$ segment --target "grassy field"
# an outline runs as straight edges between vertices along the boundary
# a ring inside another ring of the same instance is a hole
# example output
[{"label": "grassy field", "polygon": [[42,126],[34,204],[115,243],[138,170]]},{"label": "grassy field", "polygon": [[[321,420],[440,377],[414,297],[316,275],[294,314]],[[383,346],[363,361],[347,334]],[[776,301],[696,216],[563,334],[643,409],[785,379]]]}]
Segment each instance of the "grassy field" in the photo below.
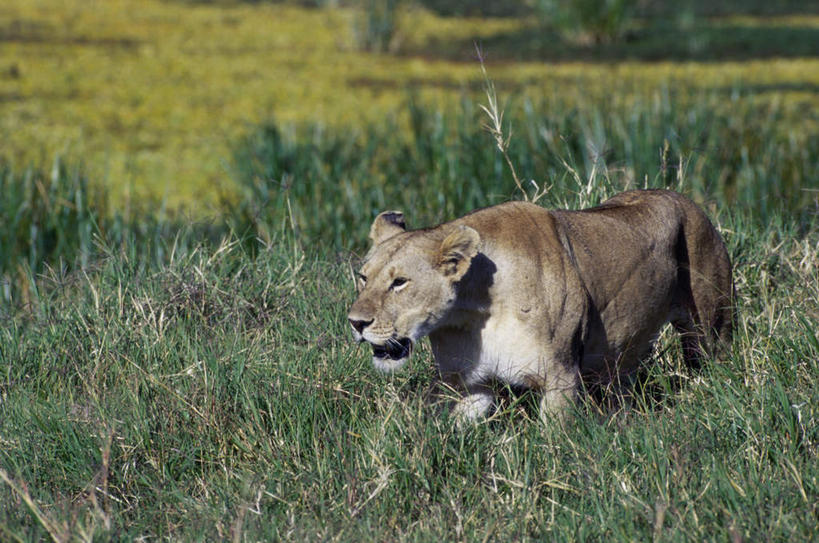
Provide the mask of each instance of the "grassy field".
[{"label": "grassy field", "polygon": [[[439,17],[416,8],[403,13],[402,27],[389,54],[363,53],[355,49],[351,8],[306,9],[283,4],[112,0],[92,3],[43,0],[0,5],[0,403],[0,541],[182,540],[491,541],[502,540],[811,541],[819,528],[819,103],[819,19],[809,13],[754,1],[752,12],[698,11],[693,30],[673,14],[638,24],[629,40],[601,49],[567,41],[527,17],[489,20]],[[666,332],[631,397],[583,398],[564,427],[542,425],[531,396],[509,397],[489,420],[458,431],[448,413],[423,403],[435,371],[425,342],[403,373],[383,377],[371,367],[369,350],[352,343],[345,316],[355,292],[350,278],[376,211],[403,208],[412,228],[450,219],[474,208],[518,197],[509,170],[484,127],[481,70],[472,57],[475,38],[481,39],[505,112],[510,157],[529,191],[548,186],[543,206],[575,208],[592,205],[625,188],[662,187],[677,189],[701,203],[725,237],[734,266],[739,317],[731,354],[693,374],[684,368],[674,335]]]},{"label": "grassy field", "polygon": [[731,16],[724,14],[681,21],[672,13],[663,15],[658,24],[637,28],[634,40],[604,48],[585,48],[567,43],[529,19],[477,19],[441,18],[419,9],[405,12],[395,40],[395,54],[369,54],[355,50],[354,13],[348,8],[307,10],[275,3],[223,3],[144,0],[11,0],[0,5],[0,154],[20,168],[50,163],[55,154],[83,158],[93,182],[108,187],[120,208],[146,200],[166,200],[168,207],[203,216],[210,214],[223,193],[233,194],[234,180],[226,169],[232,157],[229,143],[263,122],[355,129],[393,116],[406,125],[406,89],[414,88],[427,103],[452,105],[464,93],[480,89],[481,78],[472,45],[476,39],[484,44],[492,76],[501,91],[541,99],[583,103],[587,96],[645,96],[666,85],[693,94],[740,90],[739,102],[780,103],[795,114],[781,129],[799,134],[816,133],[819,78],[819,17],[810,13]]},{"label": "grassy field", "polygon": [[353,295],[348,257],[306,250],[289,234],[276,236],[252,259],[237,240],[185,247],[168,240],[166,263],[150,267],[114,247],[101,247],[104,257],[80,273],[47,272],[30,307],[5,318],[0,329],[0,438],[0,529],[5,540],[83,539],[382,540],[412,541],[445,540],[741,540],[806,541],[815,538],[819,499],[819,409],[818,236],[815,220],[806,232],[782,216],[762,225],[725,209],[716,215],[735,263],[740,316],[732,356],[693,375],[682,368],[677,344],[666,336],[635,397],[612,408],[586,399],[563,429],[542,426],[528,397],[508,401],[496,415],[472,428],[457,431],[451,417],[423,404],[424,391],[433,377],[430,352],[423,346],[406,372],[387,378],[371,369],[369,351],[350,342],[344,314]]}]

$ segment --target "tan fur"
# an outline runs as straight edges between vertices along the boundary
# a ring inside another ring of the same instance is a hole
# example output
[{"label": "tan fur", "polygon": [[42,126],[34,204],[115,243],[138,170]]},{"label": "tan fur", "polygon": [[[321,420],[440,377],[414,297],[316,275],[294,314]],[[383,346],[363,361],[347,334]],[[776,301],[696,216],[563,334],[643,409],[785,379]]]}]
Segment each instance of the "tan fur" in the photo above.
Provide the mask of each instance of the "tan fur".
[{"label": "tan fur", "polygon": [[671,191],[647,190],[621,193],[595,208],[578,211],[549,211],[529,203],[511,202],[483,209],[431,229],[406,231],[401,212],[383,212],[374,222],[370,234],[373,244],[360,271],[359,294],[348,314],[356,339],[374,344],[374,364],[386,372],[400,368],[409,356],[411,344],[428,334],[442,380],[465,394],[455,409],[466,418],[480,417],[493,403],[491,383],[500,381],[542,392],[541,413],[545,418],[560,412],[578,390],[581,379],[591,383],[608,383],[630,374],[649,353],[662,326],[669,321],[681,333],[685,362],[692,367],[732,339],[732,268],[721,237],[701,210],[687,198]]}]

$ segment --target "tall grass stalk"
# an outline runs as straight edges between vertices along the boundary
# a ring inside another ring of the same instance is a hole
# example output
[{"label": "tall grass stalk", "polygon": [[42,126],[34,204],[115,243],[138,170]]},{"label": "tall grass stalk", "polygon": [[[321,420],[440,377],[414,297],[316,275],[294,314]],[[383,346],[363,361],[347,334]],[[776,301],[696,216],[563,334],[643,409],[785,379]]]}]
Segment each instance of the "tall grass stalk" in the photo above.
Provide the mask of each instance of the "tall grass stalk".
[{"label": "tall grass stalk", "polygon": [[183,217],[166,215],[163,204],[151,202],[125,210],[112,208],[108,192],[102,185],[91,183],[84,174],[82,167],[57,156],[49,168],[16,168],[10,164],[0,162],[0,191],[4,195],[0,202],[0,283],[0,315],[9,307],[32,304],[39,297],[38,286],[44,273],[52,277],[67,277],[72,270],[86,270],[104,258],[123,252],[143,266],[151,267],[172,257],[169,253],[179,244],[188,245],[198,239],[218,240],[231,230],[221,219],[212,222],[202,221],[192,223]]},{"label": "tall grass stalk", "polygon": [[485,65],[483,53],[480,47],[476,44],[475,48],[480,64],[484,85],[484,92],[487,98],[487,105],[480,104],[479,106],[489,119],[489,123],[483,125],[486,130],[493,138],[497,148],[503,157],[509,169],[516,187],[525,201],[536,202],[547,193],[547,188],[540,189],[534,180],[530,181],[535,188],[535,193],[530,197],[518,176],[513,162],[508,153],[512,133],[510,124],[507,136],[503,134],[503,109],[499,107],[494,83],[489,77]]},{"label": "tall grass stalk", "polygon": [[0,202],[0,216],[3,226],[0,230],[0,296],[8,302],[12,295],[12,284],[30,285],[29,278],[41,270],[42,263],[49,260],[54,266],[67,259],[77,259],[81,266],[85,266],[93,249],[93,233],[97,219],[93,209],[101,209],[104,213],[106,202],[92,202],[94,192],[89,190],[89,183],[79,168],[67,165],[61,158],[56,157],[49,171],[39,171],[31,168],[17,172],[10,165],[0,163],[0,193],[4,194]]}]

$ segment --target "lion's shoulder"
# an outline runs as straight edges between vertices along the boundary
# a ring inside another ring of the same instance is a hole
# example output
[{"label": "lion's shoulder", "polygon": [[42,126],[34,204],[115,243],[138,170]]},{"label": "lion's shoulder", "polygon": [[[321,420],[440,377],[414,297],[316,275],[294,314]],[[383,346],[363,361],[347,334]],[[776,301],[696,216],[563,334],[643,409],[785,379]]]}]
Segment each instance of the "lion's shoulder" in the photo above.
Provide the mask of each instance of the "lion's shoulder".
[{"label": "lion's shoulder", "polygon": [[466,225],[476,230],[485,242],[498,247],[506,247],[534,251],[544,249],[537,246],[548,240],[557,240],[556,224],[552,212],[538,205],[529,202],[519,201],[510,201],[489,207],[477,210],[453,221],[451,225]]}]

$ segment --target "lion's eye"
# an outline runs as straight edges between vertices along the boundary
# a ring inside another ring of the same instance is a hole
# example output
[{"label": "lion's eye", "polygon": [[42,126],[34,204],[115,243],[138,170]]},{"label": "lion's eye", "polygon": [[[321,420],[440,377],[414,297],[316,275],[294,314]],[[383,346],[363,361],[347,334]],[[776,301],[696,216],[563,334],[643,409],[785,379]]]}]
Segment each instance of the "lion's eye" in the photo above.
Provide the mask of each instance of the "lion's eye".
[{"label": "lion's eye", "polygon": [[390,286],[390,290],[396,291],[400,290],[407,285],[408,281],[406,278],[402,278],[401,277],[394,279]]}]

